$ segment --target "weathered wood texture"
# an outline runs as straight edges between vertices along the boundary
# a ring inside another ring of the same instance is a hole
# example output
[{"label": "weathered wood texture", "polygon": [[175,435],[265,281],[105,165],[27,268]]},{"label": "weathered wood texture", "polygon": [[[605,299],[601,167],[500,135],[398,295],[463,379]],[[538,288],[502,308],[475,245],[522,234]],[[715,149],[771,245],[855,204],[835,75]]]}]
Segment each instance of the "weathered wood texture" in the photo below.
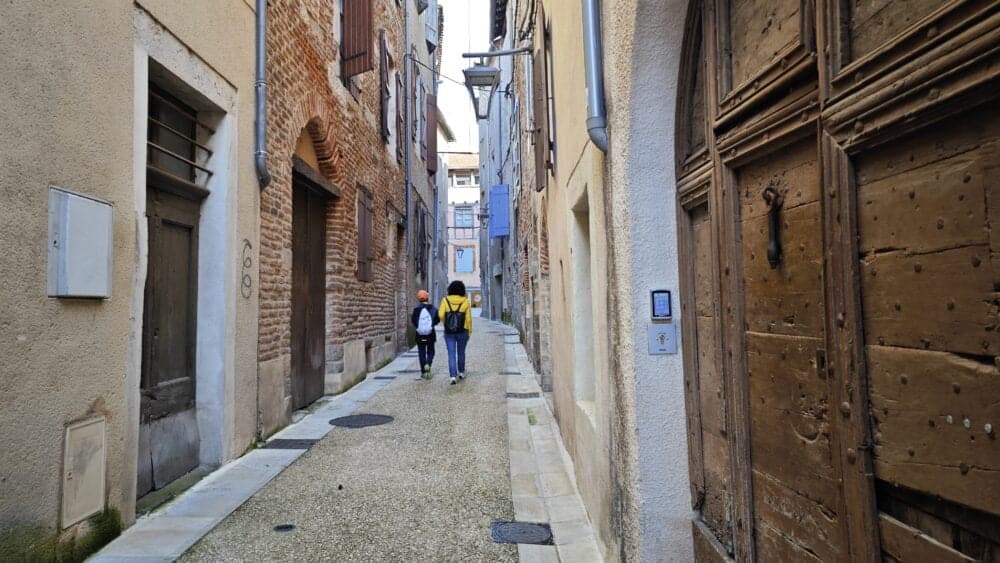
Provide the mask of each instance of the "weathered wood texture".
[{"label": "weathered wood texture", "polygon": [[894,38],[942,5],[942,0],[868,0],[868,1],[844,3],[850,6],[849,26],[850,42],[852,59],[858,59],[872,52]]},{"label": "weathered wood texture", "polygon": [[880,529],[883,540],[883,548],[886,554],[897,561],[911,563],[971,563],[975,560],[941,543],[918,530],[903,523],[885,514],[881,514],[879,520]]},{"label": "weathered wood texture", "polygon": [[[688,408],[693,414],[699,514],[693,526],[697,559],[719,561],[719,545],[740,561],[991,561],[1000,550],[1000,461],[995,428],[1000,418],[1000,172],[1000,48],[1000,3],[993,0],[746,0],[694,1],[703,25],[687,24],[677,120],[678,185],[710,184],[698,204],[686,187],[677,191],[684,208],[682,262],[689,289],[684,338]],[[764,188],[779,192],[780,265],[769,264],[767,249],[772,237]],[[724,544],[716,501],[728,500],[732,549]]]},{"label": "weathered wood texture", "polygon": [[800,0],[742,0],[728,2],[733,85],[739,85],[758,74],[769,64],[798,43],[800,35]]}]

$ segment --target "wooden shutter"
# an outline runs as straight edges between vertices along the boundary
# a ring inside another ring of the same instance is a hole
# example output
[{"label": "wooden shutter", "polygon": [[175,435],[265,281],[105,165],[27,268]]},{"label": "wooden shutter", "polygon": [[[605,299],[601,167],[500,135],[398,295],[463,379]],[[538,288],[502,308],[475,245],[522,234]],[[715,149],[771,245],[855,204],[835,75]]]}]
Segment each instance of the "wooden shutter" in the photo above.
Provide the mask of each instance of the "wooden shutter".
[{"label": "wooden shutter", "polygon": [[416,134],[418,121],[417,118],[418,109],[416,103],[417,81],[420,74],[420,70],[416,61],[417,53],[415,48],[411,48],[411,75],[409,96],[413,103],[409,106],[413,108],[412,116],[410,114],[411,128],[410,132],[412,141],[416,142],[417,138]]},{"label": "wooden shutter", "polygon": [[396,139],[397,161],[402,163],[404,156],[405,128],[404,106],[405,104],[405,90],[402,77],[402,72],[397,72],[396,77]]},{"label": "wooden shutter", "polygon": [[372,70],[374,66],[374,59],[372,51],[373,37],[373,19],[372,0],[344,0],[343,26],[342,64],[344,79]]},{"label": "wooden shutter", "polygon": [[373,277],[374,250],[373,245],[373,222],[374,210],[373,197],[365,188],[359,187],[358,192],[358,212],[357,216],[358,232],[358,279],[362,281],[372,281]]},{"label": "wooden shutter", "polygon": [[419,87],[419,97],[417,105],[418,127],[417,132],[420,145],[420,157],[426,161],[427,157],[427,146],[426,137],[427,133],[426,108],[427,98],[425,82],[421,76]]},{"label": "wooden shutter", "polygon": [[545,23],[544,11],[540,2],[537,6],[535,28],[535,49],[532,62],[532,88],[534,132],[535,170],[536,177],[535,189],[540,192],[547,187],[549,159],[548,104]]},{"label": "wooden shutter", "polygon": [[438,168],[437,135],[437,116],[436,95],[427,95],[427,130],[426,134],[427,156],[427,169],[429,173],[434,174]]},{"label": "wooden shutter", "polygon": [[385,31],[380,31],[380,40],[379,44],[380,52],[380,98],[381,96],[380,116],[381,134],[383,141],[388,142],[390,136],[389,121],[390,88],[389,79],[389,55],[386,42]]}]

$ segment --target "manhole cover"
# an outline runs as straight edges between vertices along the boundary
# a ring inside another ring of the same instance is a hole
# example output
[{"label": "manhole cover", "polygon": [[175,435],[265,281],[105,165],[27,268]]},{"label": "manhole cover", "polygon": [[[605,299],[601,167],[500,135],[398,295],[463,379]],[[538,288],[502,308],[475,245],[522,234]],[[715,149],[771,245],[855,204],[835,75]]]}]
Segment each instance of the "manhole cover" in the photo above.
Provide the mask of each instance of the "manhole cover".
[{"label": "manhole cover", "polygon": [[314,439],[273,439],[263,444],[262,449],[298,449],[307,450],[317,443],[318,440]]},{"label": "manhole cover", "polygon": [[539,398],[539,392],[506,392],[506,398],[524,399],[529,398]]},{"label": "manhole cover", "polygon": [[340,427],[351,428],[361,428],[386,424],[393,421],[393,417],[385,415],[369,414],[359,414],[357,415],[352,415],[336,418],[329,421],[331,425]]},{"label": "manhole cover", "polygon": [[296,526],[292,524],[283,524],[274,526],[273,530],[277,532],[289,532],[295,530]]},{"label": "manhole cover", "polygon": [[497,521],[492,523],[491,534],[494,543],[520,544],[553,545],[553,537],[549,524],[522,522]]}]

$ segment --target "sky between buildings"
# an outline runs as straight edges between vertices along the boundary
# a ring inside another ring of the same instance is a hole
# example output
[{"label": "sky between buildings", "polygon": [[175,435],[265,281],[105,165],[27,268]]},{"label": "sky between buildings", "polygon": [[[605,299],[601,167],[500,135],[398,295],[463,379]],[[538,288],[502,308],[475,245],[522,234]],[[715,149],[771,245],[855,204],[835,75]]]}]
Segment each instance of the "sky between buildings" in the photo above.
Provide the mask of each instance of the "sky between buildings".
[{"label": "sky between buildings", "polygon": [[489,50],[489,0],[438,0],[444,12],[444,28],[441,72],[442,76],[438,92],[438,105],[455,134],[456,140],[438,148],[442,152],[478,152],[478,126],[467,90],[463,84],[457,84],[451,80],[462,83],[464,79],[462,71],[472,64],[473,60],[461,58],[463,52],[479,52]]}]

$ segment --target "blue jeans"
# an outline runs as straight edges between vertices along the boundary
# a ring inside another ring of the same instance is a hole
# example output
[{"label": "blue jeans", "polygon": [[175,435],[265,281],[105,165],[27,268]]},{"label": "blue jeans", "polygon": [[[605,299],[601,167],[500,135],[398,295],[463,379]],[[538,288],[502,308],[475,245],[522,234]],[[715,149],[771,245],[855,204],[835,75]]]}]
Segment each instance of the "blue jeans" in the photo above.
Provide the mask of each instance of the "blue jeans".
[{"label": "blue jeans", "polygon": [[432,366],[435,354],[435,342],[432,340],[425,342],[417,341],[418,352],[420,364],[420,368],[422,369],[426,366]]},{"label": "blue jeans", "polygon": [[469,338],[469,334],[465,331],[454,334],[444,334],[448,355],[449,373],[452,378],[457,377],[458,373],[465,373],[465,353]]}]

